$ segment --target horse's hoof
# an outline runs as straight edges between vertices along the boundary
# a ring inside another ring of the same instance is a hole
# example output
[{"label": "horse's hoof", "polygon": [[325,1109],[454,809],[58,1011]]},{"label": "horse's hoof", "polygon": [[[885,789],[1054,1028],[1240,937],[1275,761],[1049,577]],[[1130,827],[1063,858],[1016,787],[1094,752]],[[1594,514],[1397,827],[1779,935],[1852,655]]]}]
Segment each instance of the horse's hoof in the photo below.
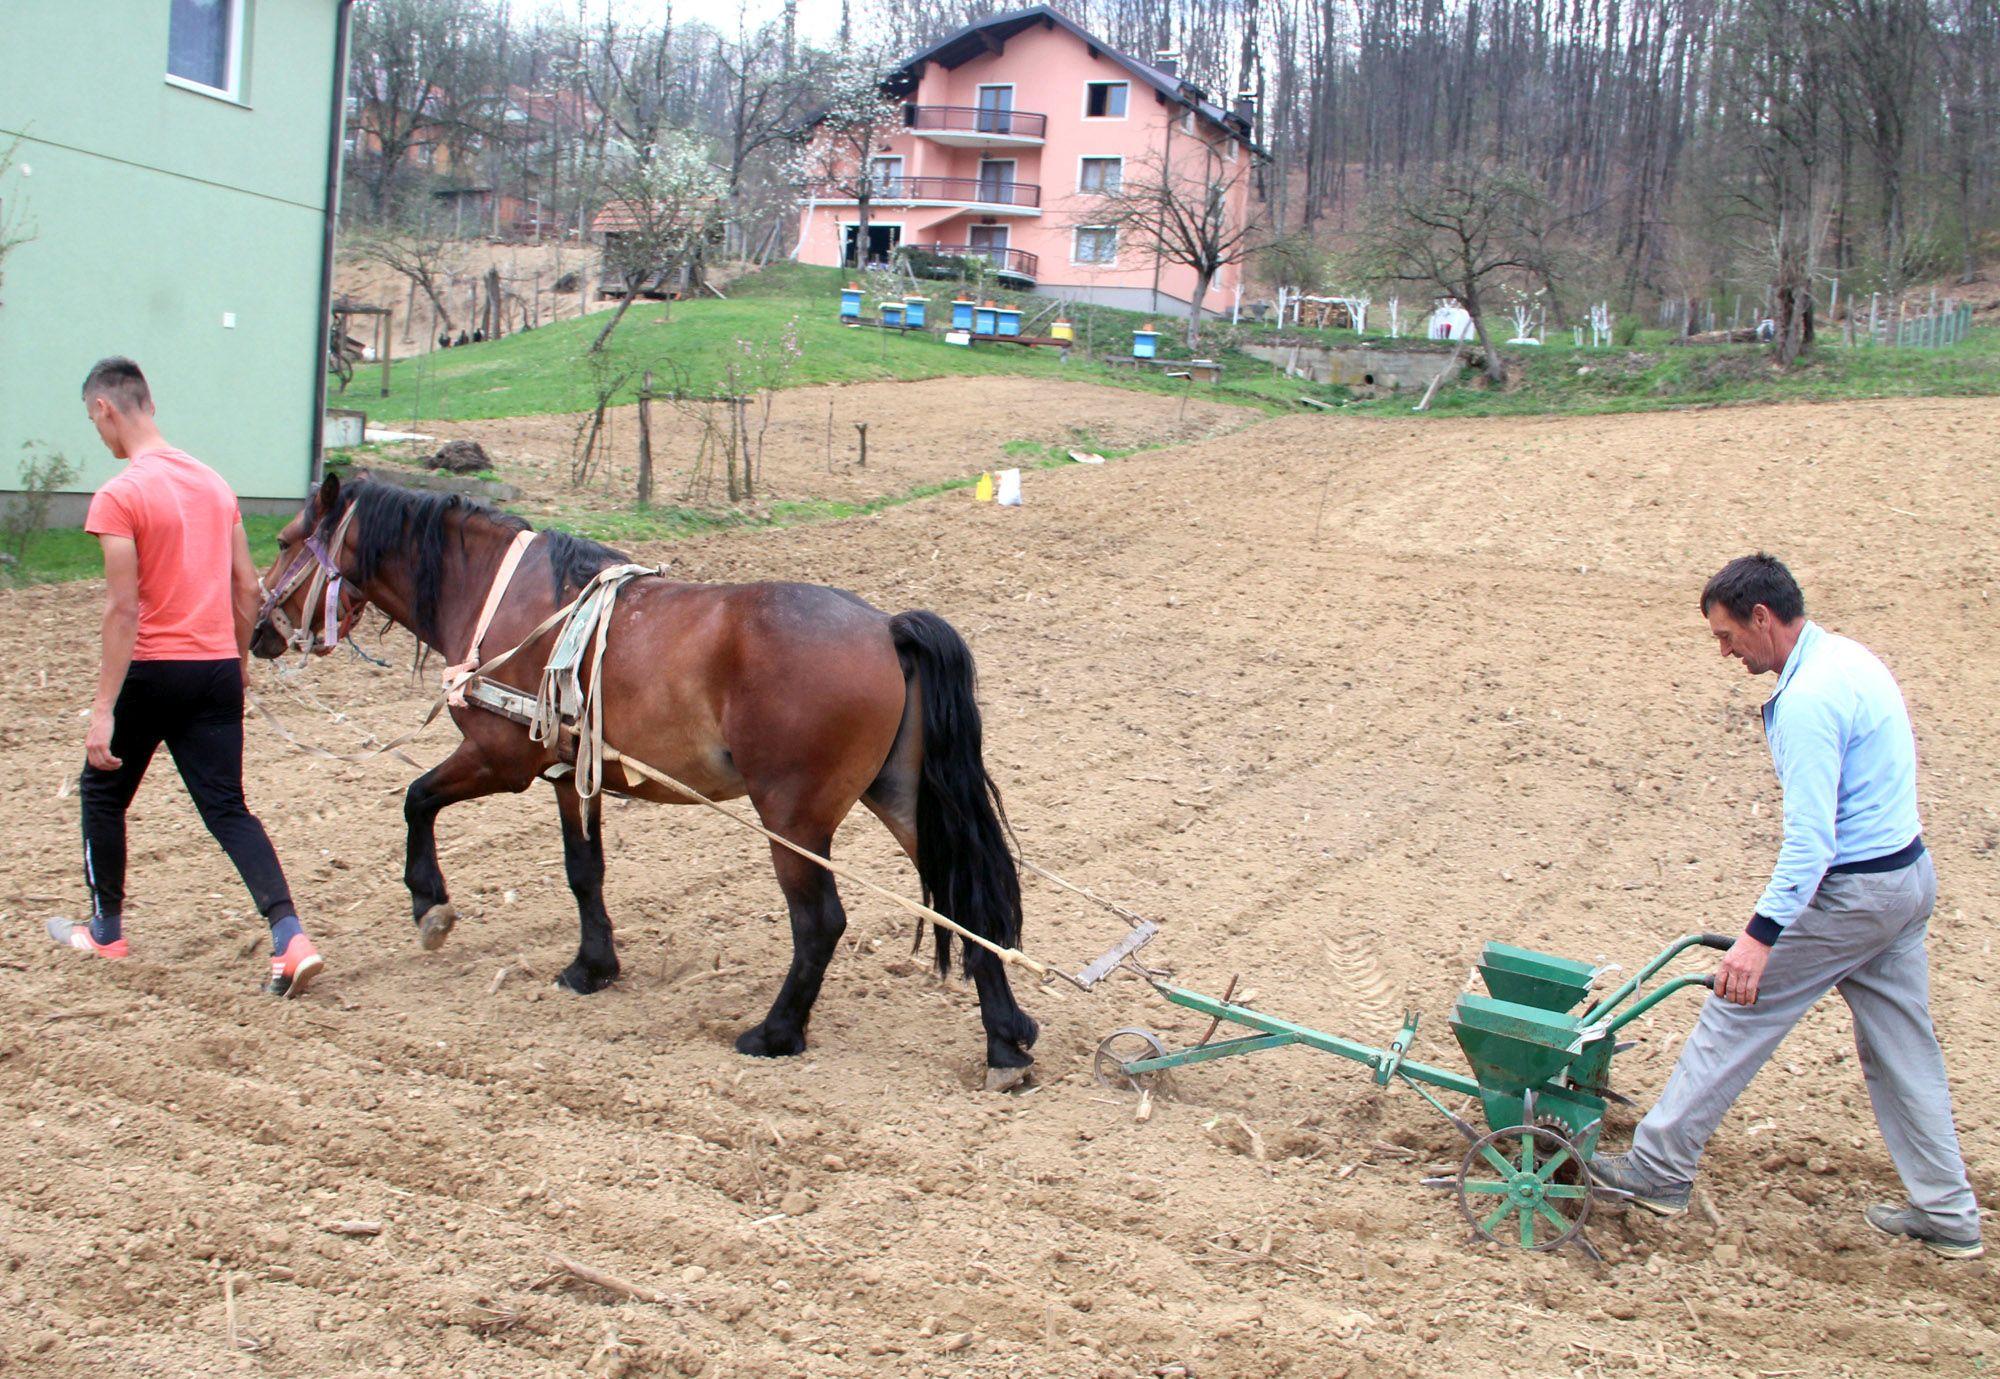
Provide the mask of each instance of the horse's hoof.
[{"label": "horse's hoof", "polygon": [[418,934],[421,947],[426,951],[435,951],[442,947],[458,920],[460,915],[450,903],[441,903],[430,908],[418,921]]},{"label": "horse's hoof", "polygon": [[1018,1067],[988,1067],[985,1076],[985,1090],[991,1093],[1000,1093],[1009,1091],[1021,1085],[1029,1076],[1032,1070],[1032,1064]]},{"label": "horse's hoof", "polygon": [[607,972],[595,972],[574,961],[557,976],[555,984],[580,995],[590,995],[615,983],[619,975],[618,969],[614,968]]},{"label": "horse's hoof", "polygon": [[760,1024],[743,1032],[735,1041],[735,1048],[740,1053],[751,1057],[771,1058],[797,1056],[805,1051],[806,1043],[803,1034],[787,1037],[773,1035],[765,1024]]}]

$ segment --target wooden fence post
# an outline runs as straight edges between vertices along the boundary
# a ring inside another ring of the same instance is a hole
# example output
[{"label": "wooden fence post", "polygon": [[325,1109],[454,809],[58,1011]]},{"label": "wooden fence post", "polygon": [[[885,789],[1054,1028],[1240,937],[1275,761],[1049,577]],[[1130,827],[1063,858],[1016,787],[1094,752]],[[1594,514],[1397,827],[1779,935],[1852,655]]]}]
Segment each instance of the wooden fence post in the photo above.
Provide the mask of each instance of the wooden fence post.
[{"label": "wooden fence post", "polygon": [[650,405],[653,395],[653,372],[646,370],[638,400],[638,470],[636,492],[638,505],[642,508],[649,506],[653,487],[652,455],[650,431]]}]

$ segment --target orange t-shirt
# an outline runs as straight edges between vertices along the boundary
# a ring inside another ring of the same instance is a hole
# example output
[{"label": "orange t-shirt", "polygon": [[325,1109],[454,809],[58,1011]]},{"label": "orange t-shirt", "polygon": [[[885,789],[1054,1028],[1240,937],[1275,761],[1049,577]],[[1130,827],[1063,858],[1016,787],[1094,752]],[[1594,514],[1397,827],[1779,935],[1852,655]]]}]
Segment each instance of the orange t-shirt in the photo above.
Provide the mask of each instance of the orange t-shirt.
[{"label": "orange t-shirt", "polygon": [[84,526],[89,533],[133,539],[138,557],[139,611],[134,661],[235,659],[238,655],[233,611],[232,560],[234,529],[241,520],[235,495],[220,475],[191,456],[171,447],[138,454],[93,496]]}]

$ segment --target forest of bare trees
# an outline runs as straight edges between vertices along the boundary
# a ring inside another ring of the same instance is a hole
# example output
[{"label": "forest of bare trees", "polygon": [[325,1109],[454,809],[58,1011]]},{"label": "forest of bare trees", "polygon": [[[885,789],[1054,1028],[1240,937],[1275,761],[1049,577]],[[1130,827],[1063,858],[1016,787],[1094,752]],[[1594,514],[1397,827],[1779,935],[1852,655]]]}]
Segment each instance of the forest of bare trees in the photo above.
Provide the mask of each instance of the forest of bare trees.
[{"label": "forest of bare trees", "polygon": [[[1483,166],[1529,182],[1573,231],[1564,279],[1621,308],[1749,294],[1797,345],[1809,340],[1839,278],[1849,299],[1947,275],[1972,278],[1994,227],[1999,0],[1076,0],[1071,17],[1140,58],[1177,51],[1182,75],[1219,101],[1250,93],[1269,162],[1258,166],[1255,203],[1264,240],[1305,239],[1337,252],[1409,178],[1442,168]],[[858,48],[905,54],[959,25],[1008,6],[953,0],[849,0],[826,52],[800,40],[794,5],[760,25],[677,19],[672,10],[535,9],[507,0],[364,0],[357,6],[347,214],[351,222],[449,224],[460,233],[542,236],[580,233],[609,194],[621,157],[643,156],[647,130],[670,127],[699,143],[726,188],[726,248],[749,258],[785,250],[798,177],[795,135],[824,100],[822,88]]]}]

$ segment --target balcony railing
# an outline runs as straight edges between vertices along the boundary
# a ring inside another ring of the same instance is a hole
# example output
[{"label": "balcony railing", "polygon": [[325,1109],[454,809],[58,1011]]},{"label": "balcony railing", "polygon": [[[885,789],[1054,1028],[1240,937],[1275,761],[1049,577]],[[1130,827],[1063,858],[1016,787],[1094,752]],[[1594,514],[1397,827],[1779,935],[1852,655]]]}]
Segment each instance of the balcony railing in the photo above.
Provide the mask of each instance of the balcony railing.
[{"label": "balcony railing", "polygon": [[939,256],[984,259],[998,271],[1030,279],[1037,278],[1039,261],[1037,254],[1028,251],[1001,246],[957,244],[910,245]]},{"label": "balcony railing", "polygon": [[1046,135],[1046,116],[1039,113],[978,107],[906,104],[903,108],[905,125],[915,131],[996,135],[1040,139]]},{"label": "balcony railing", "polygon": [[[885,176],[871,179],[870,197],[878,201],[963,203],[1038,208],[1040,199],[1039,184],[988,179],[922,176]],[[814,193],[823,201],[854,201],[851,185],[822,186]]]}]

